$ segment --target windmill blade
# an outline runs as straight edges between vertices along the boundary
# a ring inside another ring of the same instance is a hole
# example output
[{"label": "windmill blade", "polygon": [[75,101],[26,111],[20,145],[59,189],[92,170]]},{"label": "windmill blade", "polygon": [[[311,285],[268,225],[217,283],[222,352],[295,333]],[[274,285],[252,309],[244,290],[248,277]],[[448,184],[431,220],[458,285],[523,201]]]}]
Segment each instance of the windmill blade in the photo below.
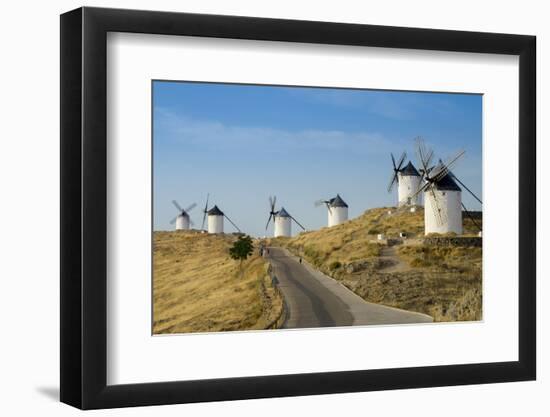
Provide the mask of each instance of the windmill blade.
[{"label": "windmill blade", "polygon": [[441,179],[446,176],[449,172],[451,167],[455,164],[458,159],[464,155],[465,151],[463,150],[459,152],[450,160],[450,161],[441,165],[439,169],[436,170],[436,172],[430,173],[432,179],[436,181],[440,180]]},{"label": "windmill blade", "polygon": [[446,166],[440,158],[438,166],[433,167],[427,172],[430,174],[429,178],[434,181],[436,181],[436,179],[441,179],[444,175],[439,178],[437,177],[448,168]]},{"label": "windmill blade", "polygon": [[[425,157],[425,163],[427,167],[428,167],[431,165],[434,154],[434,151],[430,149],[431,150],[427,150],[427,154],[423,156]],[[429,173],[430,168],[428,168],[428,171]]]},{"label": "windmill blade", "polygon": [[415,193],[410,196],[411,202],[412,200],[413,202],[417,195],[426,190],[431,184],[427,182],[428,183],[425,183],[421,186],[418,189]]},{"label": "windmill blade", "polygon": [[207,193],[207,197],[204,209],[203,210],[203,218],[201,226],[201,230],[204,230],[204,226],[206,219],[208,208],[209,197],[209,193]]},{"label": "windmill blade", "polygon": [[265,229],[267,230],[270,222],[273,216],[273,215],[274,214],[270,213],[268,220],[266,224],[266,225]]},{"label": "windmill blade", "polygon": [[322,205],[322,204],[326,204],[327,203],[326,201],[321,199],[322,200],[318,200],[314,202],[315,207],[318,207]]},{"label": "windmill blade", "polygon": [[397,165],[397,170],[401,170],[403,164],[406,158],[406,152],[403,152],[401,156]]},{"label": "windmill blade", "polygon": [[392,161],[394,171],[395,170],[397,169],[397,168],[394,156],[393,157],[393,153],[390,153]]},{"label": "windmill blade", "polygon": [[176,222],[178,216],[175,217],[168,223],[173,224]]},{"label": "windmill blade", "polygon": [[332,214],[332,210],[330,205],[331,204],[327,202],[326,205],[329,212],[330,213]]},{"label": "windmill blade", "polygon": [[426,176],[429,171],[429,164],[428,157],[433,156],[433,152],[426,148],[423,138],[419,137],[415,138],[416,146],[416,152],[421,166]]},{"label": "windmill blade", "polygon": [[207,214],[207,211],[204,211],[203,216],[203,218],[201,226],[201,230],[204,230],[204,226]]},{"label": "windmill blade", "polygon": [[433,189],[434,188],[430,188],[429,191],[431,195],[432,200],[432,204],[431,205],[432,211],[436,218],[436,222],[438,225],[442,225],[441,211],[438,204],[437,199],[437,198]]},{"label": "windmill blade", "polygon": [[272,203],[272,209],[273,213],[275,211],[276,201],[277,197],[275,196],[273,196]]},{"label": "windmill blade", "polygon": [[441,207],[440,207],[438,199],[433,188],[430,188],[430,192],[432,196],[433,200],[433,204],[432,208],[435,210],[436,220],[437,224],[440,226],[444,225],[446,223],[447,219],[443,212],[442,211]]},{"label": "windmill blade", "polygon": [[198,204],[194,203],[192,204],[186,208],[185,207],[185,212],[189,213],[192,209],[196,207],[197,205]]},{"label": "windmill blade", "polygon": [[466,213],[468,217],[469,217],[480,232],[482,231],[481,227],[479,225],[475,220],[474,218],[462,202],[461,203],[462,207]]},{"label": "windmill blade", "polygon": [[183,210],[176,200],[172,200],[172,203],[176,208],[179,212],[182,212]]},{"label": "windmill blade", "polygon": [[420,161],[423,161],[424,159],[425,144],[423,138],[419,136],[418,136],[413,140],[415,141],[416,149],[415,148],[418,157]]},{"label": "windmill blade", "polygon": [[306,229],[292,216],[290,216],[293,221],[300,227],[305,231]]},{"label": "windmill blade", "polygon": [[481,200],[462,182],[453,174],[453,178],[461,185],[481,204],[483,204]]},{"label": "windmill blade", "polygon": [[391,179],[387,188],[388,193],[390,193],[392,190],[394,186],[398,181],[397,171],[393,171]]},{"label": "windmill blade", "polygon": [[224,214],[224,216],[235,228],[238,232],[242,232],[241,231],[236,225],[228,216]]}]

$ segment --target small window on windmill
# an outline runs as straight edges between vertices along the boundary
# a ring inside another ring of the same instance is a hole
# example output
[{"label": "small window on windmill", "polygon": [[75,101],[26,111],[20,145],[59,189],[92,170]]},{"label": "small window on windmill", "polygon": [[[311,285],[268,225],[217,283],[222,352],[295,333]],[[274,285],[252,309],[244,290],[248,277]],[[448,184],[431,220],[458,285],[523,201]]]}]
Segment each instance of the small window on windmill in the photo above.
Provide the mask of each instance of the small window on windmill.
[{"label": "small window on windmill", "polygon": [[443,190],[442,195],[445,196],[446,194],[445,190],[444,192]]}]

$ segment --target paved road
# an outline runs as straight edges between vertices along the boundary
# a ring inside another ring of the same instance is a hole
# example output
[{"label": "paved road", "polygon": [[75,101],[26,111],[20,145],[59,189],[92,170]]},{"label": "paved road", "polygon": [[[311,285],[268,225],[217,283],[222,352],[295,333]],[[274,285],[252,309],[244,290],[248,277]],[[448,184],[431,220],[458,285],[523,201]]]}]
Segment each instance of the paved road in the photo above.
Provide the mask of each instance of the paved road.
[{"label": "paved road", "polygon": [[431,322],[432,317],[422,314],[398,309],[367,302],[338,282],[316,270],[305,262],[300,264],[297,258],[281,248],[270,247],[267,257],[271,263],[280,288],[288,308],[288,316],[282,328],[305,328],[358,325],[393,324]]}]

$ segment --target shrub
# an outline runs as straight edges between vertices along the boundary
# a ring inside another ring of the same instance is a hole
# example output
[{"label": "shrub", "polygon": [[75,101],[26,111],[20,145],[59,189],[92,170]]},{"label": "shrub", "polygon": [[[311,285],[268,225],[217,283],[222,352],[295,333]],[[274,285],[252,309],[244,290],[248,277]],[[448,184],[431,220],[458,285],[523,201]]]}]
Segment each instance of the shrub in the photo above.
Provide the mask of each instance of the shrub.
[{"label": "shrub", "polygon": [[342,267],[342,266],[341,262],[337,261],[333,261],[329,266],[330,270],[333,271]]}]

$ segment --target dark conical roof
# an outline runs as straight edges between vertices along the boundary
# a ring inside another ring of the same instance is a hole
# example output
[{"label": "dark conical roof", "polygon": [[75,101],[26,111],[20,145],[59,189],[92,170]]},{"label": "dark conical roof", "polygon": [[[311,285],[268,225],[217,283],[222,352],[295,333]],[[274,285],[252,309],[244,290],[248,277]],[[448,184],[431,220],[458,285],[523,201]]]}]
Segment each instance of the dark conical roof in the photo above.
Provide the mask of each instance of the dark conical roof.
[{"label": "dark conical roof", "polygon": [[282,207],[275,215],[277,217],[290,217],[289,213]]},{"label": "dark conical roof", "polygon": [[[434,183],[434,188],[438,190],[449,191],[462,191],[458,184],[454,181],[452,172],[448,171],[448,173],[444,177]],[[431,170],[437,173],[442,163]]]},{"label": "dark conical roof", "polygon": [[337,196],[329,200],[329,205],[332,207],[348,207],[348,206],[342,198],[341,198],[338,193]]},{"label": "dark conical roof", "polygon": [[215,216],[223,216],[224,214],[217,206],[216,204],[213,208],[207,211],[207,213],[210,217],[210,215]]},{"label": "dark conical roof", "polygon": [[419,172],[417,170],[414,166],[410,160],[409,162],[404,168],[400,170],[401,175],[406,176],[420,176]]}]

